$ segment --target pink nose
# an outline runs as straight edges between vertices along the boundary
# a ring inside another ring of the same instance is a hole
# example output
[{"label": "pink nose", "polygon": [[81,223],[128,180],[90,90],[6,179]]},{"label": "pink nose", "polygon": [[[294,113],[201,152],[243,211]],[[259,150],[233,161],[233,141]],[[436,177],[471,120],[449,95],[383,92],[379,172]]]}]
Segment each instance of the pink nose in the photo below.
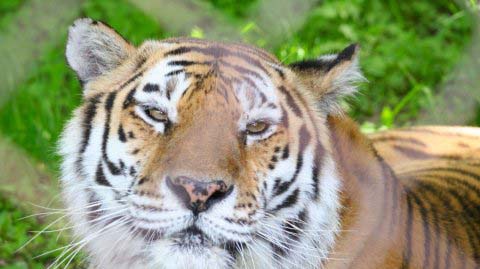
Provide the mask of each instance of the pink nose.
[{"label": "pink nose", "polygon": [[167,185],[180,200],[188,209],[192,210],[195,215],[206,210],[211,206],[227,197],[233,189],[233,186],[228,187],[224,181],[220,180],[206,182],[197,180],[183,176],[172,179],[168,176],[166,180]]}]

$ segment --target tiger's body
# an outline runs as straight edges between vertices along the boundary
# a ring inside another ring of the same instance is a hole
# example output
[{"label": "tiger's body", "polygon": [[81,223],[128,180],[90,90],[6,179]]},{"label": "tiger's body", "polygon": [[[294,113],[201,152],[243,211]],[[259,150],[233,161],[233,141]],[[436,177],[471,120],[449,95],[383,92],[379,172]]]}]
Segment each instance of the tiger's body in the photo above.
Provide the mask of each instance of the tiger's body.
[{"label": "tiger's body", "polygon": [[[326,268],[477,268],[479,264],[479,240],[480,224],[479,220],[480,188],[480,132],[479,128],[455,127],[419,127],[381,132],[365,137],[348,122],[333,120],[332,130],[339,130],[335,139],[342,146],[338,147],[339,163],[344,165],[343,171],[354,171],[344,176],[344,186],[348,186],[344,191],[346,208],[344,214],[343,236],[338,237],[335,250],[346,259],[331,262]],[[350,153],[350,143],[368,145],[358,155]],[[379,166],[369,165],[375,172],[358,168],[376,162],[365,158],[376,158]]]},{"label": "tiger's body", "polygon": [[[354,83],[362,78],[357,65],[357,46],[350,46],[338,54],[285,66],[268,53],[250,46],[183,38],[146,42],[136,49],[104,24],[87,19],[80,19],[71,27],[66,52],[68,62],[83,84],[83,104],[75,111],[62,136],[59,149],[63,157],[62,174],[63,195],[76,235],[82,239],[76,246],[87,251],[91,268],[457,268],[475,268],[479,262],[479,223],[478,168],[480,131],[472,129],[466,137],[452,135],[450,129],[428,132],[392,131],[366,138],[353,122],[341,114],[337,101],[339,96],[355,93]],[[70,256],[61,255],[57,263],[67,262]]]}]

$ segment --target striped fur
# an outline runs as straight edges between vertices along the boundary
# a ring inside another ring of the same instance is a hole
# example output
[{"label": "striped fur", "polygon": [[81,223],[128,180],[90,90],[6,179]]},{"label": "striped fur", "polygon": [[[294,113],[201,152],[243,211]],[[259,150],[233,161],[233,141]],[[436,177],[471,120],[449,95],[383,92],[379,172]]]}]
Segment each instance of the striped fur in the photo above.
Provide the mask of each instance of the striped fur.
[{"label": "striped fur", "polygon": [[[81,248],[87,252],[91,268],[370,268],[423,268],[419,265],[436,266],[442,253],[429,245],[438,241],[453,250],[450,261],[453,266],[464,260],[467,267],[473,264],[479,241],[474,230],[469,245],[463,243],[467,236],[449,239],[477,227],[477,219],[465,218],[465,232],[458,230],[440,215],[447,211],[433,189],[447,186],[461,175],[457,171],[442,172],[432,161],[421,169],[407,169],[420,166],[419,158],[425,161],[425,155],[451,155],[415,148],[424,145],[411,136],[403,137],[395,133],[372,137],[373,146],[346,117],[338,116],[337,97],[355,92],[354,82],[361,78],[356,59],[358,46],[350,46],[341,53],[285,67],[269,54],[259,49],[241,44],[221,43],[187,38],[147,41],[136,49],[104,24],[81,18],[70,28],[66,59],[84,84],[83,102],[65,128],[61,140],[63,196]],[[186,207],[166,182],[174,177],[189,177],[203,182],[218,180],[233,190],[224,199],[198,214]],[[467,194],[469,202],[475,203],[477,196],[465,181],[457,197]],[[458,166],[474,173],[473,164],[465,161],[466,155],[456,152]],[[248,132],[248,125],[255,122],[268,123],[260,134]],[[168,121],[160,121],[151,116],[151,108],[168,116]],[[427,260],[418,258],[419,246],[425,246]],[[476,214],[477,207],[465,204],[471,214]],[[448,175],[453,179],[432,185]],[[464,245],[472,247],[458,256]],[[475,143],[456,141],[475,148]],[[422,188],[410,183],[420,180]],[[405,167],[394,164],[413,162]],[[480,155],[472,151],[472,160]],[[438,235],[445,229],[445,238]],[[459,203],[452,208],[462,208]]]},{"label": "striped fur", "polygon": [[[343,260],[330,262],[325,268],[476,268],[480,265],[478,243],[479,245],[480,217],[477,212],[480,204],[478,192],[480,171],[478,167],[480,160],[480,130],[475,128],[457,127],[421,127],[388,131],[371,135],[368,139],[362,135],[354,125],[346,119],[330,118],[330,123],[345,186],[353,186],[344,190],[343,197],[342,227],[347,231],[339,235],[336,241],[334,250],[345,255]],[[356,147],[356,153],[351,152],[352,147]]]}]

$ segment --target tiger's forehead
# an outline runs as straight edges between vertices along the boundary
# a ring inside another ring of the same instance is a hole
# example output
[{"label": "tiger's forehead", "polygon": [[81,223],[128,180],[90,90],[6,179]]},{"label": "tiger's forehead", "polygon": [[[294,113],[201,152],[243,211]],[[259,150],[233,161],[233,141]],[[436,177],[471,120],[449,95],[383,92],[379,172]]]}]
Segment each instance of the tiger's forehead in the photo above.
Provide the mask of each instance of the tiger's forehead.
[{"label": "tiger's forehead", "polygon": [[[160,48],[149,57],[147,67],[140,81],[139,90],[136,96],[141,101],[160,104],[165,107],[174,107],[185,94],[190,91],[205,89],[207,86],[220,96],[234,98],[240,105],[243,111],[255,110],[265,106],[272,108],[276,107],[278,101],[276,84],[272,77],[272,72],[276,72],[274,68],[280,68],[276,59],[268,53],[256,48],[240,44],[228,44],[192,39],[171,39],[154,44]],[[205,85],[205,81],[209,81],[209,85]]]},{"label": "tiger's forehead", "polygon": [[216,41],[181,37],[179,38],[172,38],[163,40],[159,42],[163,46],[175,49],[179,49],[175,52],[183,51],[181,52],[194,51],[201,51],[203,55],[208,56],[208,55],[217,57],[228,56],[238,56],[236,57],[257,61],[262,61],[273,64],[280,65],[280,63],[276,57],[264,50],[257,47],[241,43],[235,43],[231,42],[227,43]]}]

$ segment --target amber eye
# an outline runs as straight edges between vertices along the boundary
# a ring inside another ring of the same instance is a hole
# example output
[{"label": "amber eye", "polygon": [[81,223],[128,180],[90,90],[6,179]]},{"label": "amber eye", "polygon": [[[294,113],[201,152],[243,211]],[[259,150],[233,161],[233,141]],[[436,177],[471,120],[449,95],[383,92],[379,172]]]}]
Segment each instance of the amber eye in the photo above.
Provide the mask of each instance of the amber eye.
[{"label": "amber eye", "polygon": [[168,115],[164,111],[154,108],[144,108],[145,114],[150,118],[153,120],[160,122],[168,122]]},{"label": "amber eye", "polygon": [[262,121],[258,121],[256,122],[255,122],[248,124],[246,128],[249,135],[250,134],[254,134],[252,135],[259,134],[260,134],[264,132],[268,129],[269,125],[267,122]]}]

